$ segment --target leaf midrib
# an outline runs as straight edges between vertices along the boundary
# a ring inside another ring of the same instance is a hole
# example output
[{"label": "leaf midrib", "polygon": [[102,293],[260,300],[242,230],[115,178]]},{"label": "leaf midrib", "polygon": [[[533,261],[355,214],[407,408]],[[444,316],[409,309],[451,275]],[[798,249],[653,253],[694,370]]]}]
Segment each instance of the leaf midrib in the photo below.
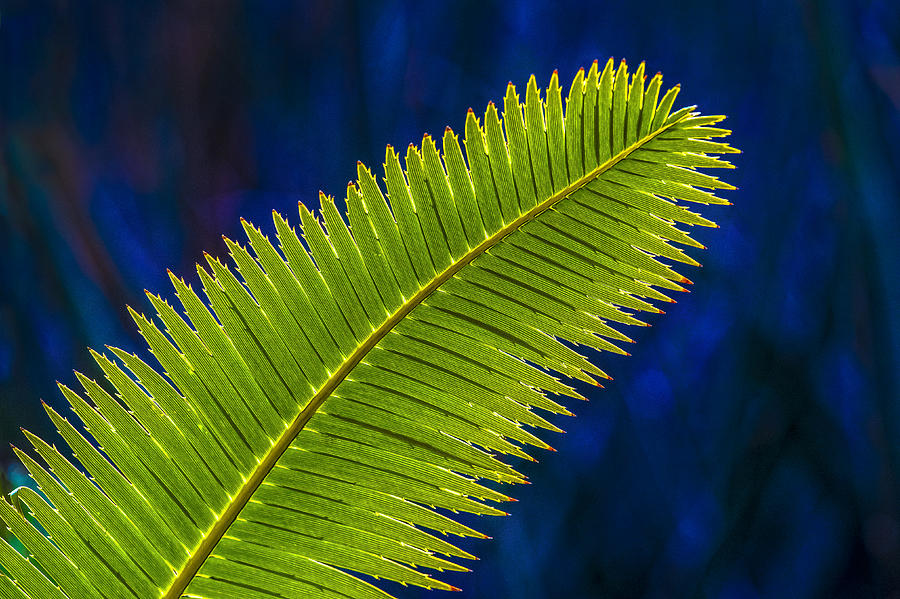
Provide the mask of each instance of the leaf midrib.
[{"label": "leaf midrib", "polygon": [[337,387],[375,346],[416,307],[454,275],[508,235],[615,166],[638,148],[681,121],[691,116],[691,112],[687,112],[681,117],[649,134],[598,166],[577,180],[513,220],[449,266],[387,318],[384,323],[371,333],[328,379],[280,437],[275,442],[210,529],[170,586],[163,599],[177,599],[181,596],[216,546],[269,473],[312,417]]}]

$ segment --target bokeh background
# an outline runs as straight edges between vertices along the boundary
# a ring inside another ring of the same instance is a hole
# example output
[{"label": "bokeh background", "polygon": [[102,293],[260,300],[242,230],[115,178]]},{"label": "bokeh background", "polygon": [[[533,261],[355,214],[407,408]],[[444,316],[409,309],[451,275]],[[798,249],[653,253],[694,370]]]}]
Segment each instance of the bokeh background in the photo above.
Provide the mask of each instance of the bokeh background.
[{"label": "bokeh background", "polygon": [[[441,3],[348,1],[54,2],[3,0],[0,7],[0,459],[6,488],[25,482],[7,444],[26,445],[19,426],[53,437],[39,399],[64,409],[53,381],[74,382],[73,368],[98,376],[84,348],[109,344],[144,352],[124,305],[149,309],[141,290],[169,291],[165,268],[191,276],[203,250],[225,255],[221,234],[240,239],[241,215],[272,232],[270,210],[296,216],[296,201],[315,203],[318,189],[340,196],[358,160],[380,166],[387,142],[400,148],[448,125],[461,129],[466,109],[500,99],[508,79],[523,86],[532,72],[545,82],[555,67],[566,79],[596,58],[623,57],[684,86],[678,103],[729,116],[739,169],[728,173],[735,206],[707,211],[723,228],[698,231],[704,267],[687,274],[697,285],[649,329],[640,330],[630,359],[597,358],[617,379],[577,409],[552,453],[523,468],[535,484],[517,490],[511,517],[474,522],[495,540],[467,545],[482,557],[471,574],[450,577],[467,598],[709,597],[743,599],[778,597],[900,597],[900,143],[900,2],[823,0],[739,2],[498,2],[484,0]],[[438,596],[399,587],[401,597]]]}]

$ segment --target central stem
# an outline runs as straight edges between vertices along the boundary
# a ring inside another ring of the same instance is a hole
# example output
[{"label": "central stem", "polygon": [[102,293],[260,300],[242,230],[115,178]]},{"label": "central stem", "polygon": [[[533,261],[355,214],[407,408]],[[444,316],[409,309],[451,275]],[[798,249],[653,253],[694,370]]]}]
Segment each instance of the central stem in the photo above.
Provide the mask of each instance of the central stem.
[{"label": "central stem", "polygon": [[649,134],[558,192],[521,215],[490,236],[440,273],[385,320],[341,365],[329,378],[269,450],[210,529],[172,583],[163,599],[176,599],[180,597],[241,511],[278,461],[319,408],[337,387],[369,352],[400,322],[417,306],[454,275],[508,235],[550,208],[560,201],[592,181],[624,159],[635,150],[682,119],[678,119]]}]

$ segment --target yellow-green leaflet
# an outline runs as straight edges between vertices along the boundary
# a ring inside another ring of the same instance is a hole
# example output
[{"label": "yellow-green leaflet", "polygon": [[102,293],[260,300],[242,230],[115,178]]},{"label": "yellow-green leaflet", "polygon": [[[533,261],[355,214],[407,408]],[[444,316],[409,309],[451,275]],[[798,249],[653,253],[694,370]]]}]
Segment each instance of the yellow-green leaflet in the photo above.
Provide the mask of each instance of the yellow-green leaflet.
[{"label": "yellow-green leaflet", "polygon": [[28,433],[33,450],[17,452],[41,491],[23,488],[0,500],[0,519],[27,549],[28,559],[0,540],[0,599],[201,597],[349,599],[390,597],[369,578],[451,591],[439,572],[460,569],[474,556],[455,546],[456,538],[485,536],[447,516],[456,512],[503,515],[504,484],[525,482],[506,457],[525,458],[557,429],[555,415],[570,415],[562,398],[583,398],[570,384],[575,380],[596,384],[608,375],[579,352],[585,348],[622,353],[626,330],[690,282],[674,266],[698,264],[683,247],[703,248],[685,230],[715,224],[690,210],[698,204],[730,204],[715,193],[733,187],[702,171],[732,166],[714,155],[738,151],[716,140],[730,132],[714,126],[722,116],[701,116],[692,107],[671,112],[679,87],[662,92],[660,74],[645,82],[643,62],[632,75],[611,60],[577,72],[565,99],[556,71],[544,90],[533,76],[520,92],[511,83],[498,107],[491,103],[481,118],[470,110],[462,127],[399,152],[388,146],[384,166],[375,173],[360,163],[343,212],[324,194],[317,214],[300,205],[298,216],[275,216],[268,233],[244,221],[247,241],[227,241],[230,262],[209,256],[192,284],[172,274],[177,300],[148,293],[154,313],[131,312],[158,365],[113,347],[93,354],[107,381],[78,376],[80,390],[60,386],[78,419],[46,409],[71,451],[62,452]]}]

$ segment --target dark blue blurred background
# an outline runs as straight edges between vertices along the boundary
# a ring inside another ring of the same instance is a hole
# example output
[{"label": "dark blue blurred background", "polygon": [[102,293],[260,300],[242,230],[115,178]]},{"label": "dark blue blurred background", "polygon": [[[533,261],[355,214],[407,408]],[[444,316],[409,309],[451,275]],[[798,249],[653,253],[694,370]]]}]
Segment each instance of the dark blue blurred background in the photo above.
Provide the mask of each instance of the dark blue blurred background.
[{"label": "dark blue blurred background", "polygon": [[[704,268],[687,273],[697,285],[650,328],[635,333],[639,342],[628,359],[599,358],[617,380],[584,404],[540,464],[523,467],[535,485],[518,489],[510,518],[475,522],[495,540],[466,545],[483,557],[472,574],[450,577],[467,598],[722,597],[900,597],[900,241],[900,2],[844,3],[831,0],[740,2],[495,2],[484,0],[428,5],[418,2],[42,2],[0,1],[0,88],[2,143],[0,197],[0,459],[9,485],[23,482],[6,443],[26,444],[19,425],[55,439],[38,399],[63,407],[53,380],[73,383],[72,367],[98,377],[85,349],[106,344],[144,351],[124,304],[149,309],[142,288],[170,293],[165,268],[190,276],[203,250],[225,255],[221,233],[240,239],[240,215],[272,232],[271,209],[296,217],[296,201],[314,203],[318,189],[341,196],[358,160],[380,166],[387,142],[400,148],[448,125],[461,130],[466,109],[500,99],[508,79],[522,86],[532,72],[545,84],[554,67],[567,79],[595,58],[624,57],[685,86],[678,103],[729,116],[739,169],[728,173],[734,206],[706,211],[723,228],[698,231]],[[404,597],[421,597],[417,589],[397,590]]]}]

